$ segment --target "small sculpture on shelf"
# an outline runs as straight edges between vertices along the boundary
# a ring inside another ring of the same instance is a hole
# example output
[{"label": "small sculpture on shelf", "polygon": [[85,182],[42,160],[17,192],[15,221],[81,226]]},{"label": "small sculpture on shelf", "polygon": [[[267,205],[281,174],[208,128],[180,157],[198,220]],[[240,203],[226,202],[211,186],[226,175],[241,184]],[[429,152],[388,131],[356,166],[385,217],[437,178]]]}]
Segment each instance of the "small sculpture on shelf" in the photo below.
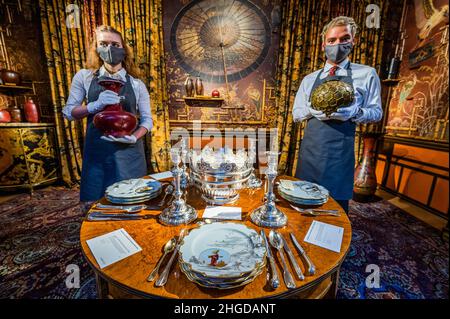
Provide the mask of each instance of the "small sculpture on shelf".
[{"label": "small sculpture on shelf", "polygon": [[199,77],[197,77],[195,83],[195,92],[196,96],[203,96],[204,94],[204,87],[202,79]]},{"label": "small sculpture on shelf", "polygon": [[171,206],[163,210],[163,212],[159,215],[159,219],[162,224],[167,225],[175,226],[183,224],[189,224],[197,218],[197,211],[191,206],[187,204],[183,198],[183,191],[181,188],[181,177],[184,171],[180,168],[181,158],[180,149],[173,147],[170,152],[173,165],[172,173],[174,177],[175,189],[174,194],[174,198],[171,204]]},{"label": "small sculpture on shelf", "polygon": [[39,123],[39,113],[37,105],[35,104],[31,98],[29,98],[24,105],[24,109],[25,119],[27,122],[34,123]]},{"label": "small sculpture on shelf", "polygon": [[185,81],[185,86],[186,96],[189,97],[193,97],[194,95],[195,90],[194,83],[191,77],[189,76],[188,76]]},{"label": "small sculpture on shelf", "polygon": [[265,196],[266,202],[261,206],[254,210],[251,214],[251,218],[252,222],[261,227],[277,228],[285,226],[287,222],[287,216],[283,213],[276,207],[275,202],[276,198],[273,189],[274,185],[274,181],[277,175],[278,156],[278,152],[270,151],[266,152],[268,160],[268,166],[266,170],[268,188],[267,192]]}]

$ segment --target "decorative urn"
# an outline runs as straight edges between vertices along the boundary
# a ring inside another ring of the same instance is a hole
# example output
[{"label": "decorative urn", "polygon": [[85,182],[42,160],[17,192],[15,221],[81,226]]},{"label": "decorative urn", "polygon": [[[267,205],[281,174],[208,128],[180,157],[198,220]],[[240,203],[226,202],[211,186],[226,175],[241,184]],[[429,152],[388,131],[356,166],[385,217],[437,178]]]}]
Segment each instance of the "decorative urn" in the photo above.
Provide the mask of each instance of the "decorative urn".
[{"label": "decorative urn", "polygon": [[[104,110],[98,113],[94,117],[94,126],[100,130],[106,136],[111,135],[114,137],[122,137],[131,134],[135,129],[137,125],[137,119],[135,115],[129,112],[124,111],[121,104],[117,104],[107,105]],[[98,83],[106,90],[110,90],[118,94],[120,90],[125,84],[123,81],[105,77],[100,78]]]},{"label": "decorative urn", "polygon": [[20,85],[21,83],[21,78],[20,74],[12,70],[5,69],[1,69],[3,70],[0,70],[0,77],[4,85]]}]

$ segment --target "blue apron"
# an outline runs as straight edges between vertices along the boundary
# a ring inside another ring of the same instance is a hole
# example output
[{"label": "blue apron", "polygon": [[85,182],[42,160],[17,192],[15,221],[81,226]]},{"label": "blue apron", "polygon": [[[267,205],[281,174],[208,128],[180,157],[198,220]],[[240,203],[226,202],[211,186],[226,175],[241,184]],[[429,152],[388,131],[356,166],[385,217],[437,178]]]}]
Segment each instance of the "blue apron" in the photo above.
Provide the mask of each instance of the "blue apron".
[{"label": "blue apron", "polygon": [[[295,176],[300,179],[320,184],[329,190],[332,197],[337,200],[348,200],[352,198],[355,160],[354,155],[354,148],[356,124],[350,120],[346,121],[332,120],[320,121],[314,117],[308,120],[301,143],[300,151],[297,168]],[[347,64],[347,76],[329,76],[323,79],[320,78],[323,68],[319,73],[312,87],[310,97],[315,89],[324,82],[337,79],[347,83],[353,87],[352,73],[350,63]]]},{"label": "blue apron", "polygon": [[[147,169],[143,142],[140,138],[135,144],[128,144],[104,141],[100,137],[104,134],[93,125],[94,114],[90,114],[87,119],[87,129],[84,147],[80,191],[80,201],[96,201],[103,197],[107,187],[114,183],[122,180],[141,177],[147,174]],[[127,73],[126,78],[126,83],[118,94],[126,98],[122,102],[123,110],[136,114],[136,99],[129,75]],[[104,90],[98,83],[98,70],[94,75],[88,93],[88,103],[98,100],[99,94]]]}]

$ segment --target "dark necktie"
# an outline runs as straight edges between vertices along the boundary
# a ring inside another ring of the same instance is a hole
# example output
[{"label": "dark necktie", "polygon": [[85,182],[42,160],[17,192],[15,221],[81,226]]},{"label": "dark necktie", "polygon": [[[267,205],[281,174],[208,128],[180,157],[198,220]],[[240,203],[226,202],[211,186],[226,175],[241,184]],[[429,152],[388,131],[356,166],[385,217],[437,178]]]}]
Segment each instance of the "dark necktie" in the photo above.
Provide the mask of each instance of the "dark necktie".
[{"label": "dark necktie", "polygon": [[336,66],[333,66],[330,70],[329,72],[329,76],[335,76],[335,74],[336,70],[340,67]]}]

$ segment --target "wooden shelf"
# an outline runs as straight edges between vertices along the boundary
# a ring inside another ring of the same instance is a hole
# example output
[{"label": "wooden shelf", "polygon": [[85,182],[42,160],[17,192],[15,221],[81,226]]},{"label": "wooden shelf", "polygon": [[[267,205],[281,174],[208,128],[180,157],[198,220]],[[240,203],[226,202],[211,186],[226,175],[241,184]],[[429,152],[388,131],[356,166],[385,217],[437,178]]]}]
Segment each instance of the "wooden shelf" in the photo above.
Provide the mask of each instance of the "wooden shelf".
[{"label": "wooden shelf", "polygon": [[183,97],[183,99],[188,106],[193,107],[219,107],[223,104],[224,100],[223,98],[215,98],[207,96],[197,96],[195,97]]},{"label": "wooden shelf", "polygon": [[381,81],[384,83],[391,84],[395,84],[402,81],[401,79],[385,79]]},{"label": "wooden shelf", "polygon": [[29,91],[32,91],[32,87],[23,86],[13,85],[0,85],[0,93],[10,95],[17,95],[25,93]]}]

